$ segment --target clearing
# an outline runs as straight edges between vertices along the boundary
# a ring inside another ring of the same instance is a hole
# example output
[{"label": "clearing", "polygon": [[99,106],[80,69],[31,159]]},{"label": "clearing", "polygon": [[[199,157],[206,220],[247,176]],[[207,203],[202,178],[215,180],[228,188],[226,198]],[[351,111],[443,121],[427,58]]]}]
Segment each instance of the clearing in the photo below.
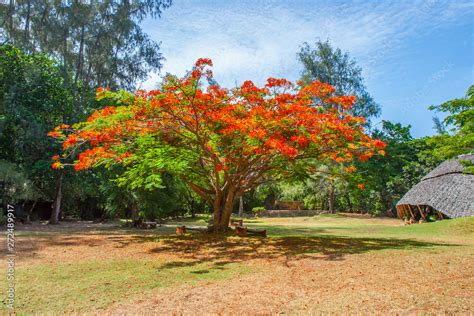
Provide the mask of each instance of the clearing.
[{"label": "clearing", "polygon": [[[250,227],[268,229],[269,238],[253,237],[246,238],[214,236],[198,233],[176,236],[171,227],[162,227],[152,230],[125,229],[113,224],[64,223],[57,226],[24,225],[16,228],[16,313],[89,313],[94,314],[113,313],[260,314],[329,312],[338,313],[472,313],[474,304],[474,218],[469,218],[406,226],[399,219],[375,218],[360,216],[322,215],[313,217],[245,219]],[[168,224],[205,225],[205,216]],[[1,277],[0,288],[6,289],[6,279]],[[0,262],[5,272],[6,263],[3,255]],[[5,302],[5,289],[0,299]]]}]

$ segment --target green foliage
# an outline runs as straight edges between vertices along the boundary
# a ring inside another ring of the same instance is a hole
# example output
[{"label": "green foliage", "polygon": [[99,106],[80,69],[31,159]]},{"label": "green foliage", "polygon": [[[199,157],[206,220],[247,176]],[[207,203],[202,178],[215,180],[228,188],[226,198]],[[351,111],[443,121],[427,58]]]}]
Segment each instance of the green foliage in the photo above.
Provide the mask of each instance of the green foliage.
[{"label": "green foliage", "polygon": [[265,207],[258,206],[260,207],[253,207],[252,209],[252,213],[257,215],[261,212],[265,211]]},{"label": "green foliage", "polygon": [[304,183],[291,181],[292,182],[284,182],[279,185],[280,192],[279,197],[279,199],[289,201],[297,201],[301,199],[305,192],[305,187]]},{"label": "green foliage", "polygon": [[332,47],[329,41],[317,41],[312,48],[308,43],[304,43],[298,55],[298,59],[303,65],[302,80],[306,84],[315,80],[330,84],[335,87],[337,95],[355,95],[358,99],[353,108],[353,112],[356,116],[365,117],[369,122],[371,118],[376,117],[380,114],[380,106],[375,102],[366,89],[362,75],[362,69],[356,64],[355,60],[351,59],[348,53],[344,53],[338,48]]},{"label": "green foliage", "polygon": [[159,69],[163,58],[159,51],[159,44],[151,40],[147,34],[141,29],[140,24],[147,16],[159,17],[163,10],[171,6],[171,0],[118,1],[38,1],[26,0],[0,4],[1,15],[7,17],[0,27],[4,38],[0,38],[2,42],[13,44],[29,52],[46,52],[60,60],[65,80],[73,73],[69,81],[76,99],[83,104],[84,96],[90,89],[98,86],[119,87],[133,89],[137,81],[146,78],[150,71]]},{"label": "green foliage", "polygon": [[[442,128],[438,128],[440,135],[432,137],[428,140],[429,144],[435,147],[433,154],[440,159],[447,159],[454,158],[462,154],[474,153],[474,85],[470,85],[465,97],[448,101],[442,104],[435,106],[430,106],[431,111],[432,110],[448,113],[442,122]],[[468,165],[468,170],[474,171],[474,166]],[[434,122],[439,121],[436,117]]]},{"label": "green foliage", "polygon": [[43,54],[27,55],[14,46],[4,45],[0,47],[0,159],[16,165],[30,184],[38,194],[47,199],[51,198],[53,193],[55,173],[50,167],[51,163],[51,156],[60,148],[51,138],[46,137],[46,133],[59,124],[63,123],[68,117],[66,113],[70,113],[72,108],[71,95],[65,86],[63,78],[57,65]]},{"label": "green foliage", "polygon": [[365,185],[365,189],[351,192],[351,196],[353,200],[354,207],[358,209],[370,211],[386,211],[392,209],[398,200],[415,184],[432,169],[438,165],[441,161],[432,155],[432,147],[428,144],[427,139],[413,139],[410,133],[410,126],[403,126],[399,123],[394,123],[384,120],[382,129],[374,131],[373,136],[382,140],[387,144],[385,157],[375,157],[369,161],[356,164],[358,170],[351,179],[352,186],[355,187],[355,184],[361,182]]},{"label": "green foliage", "polygon": [[143,212],[145,220],[154,220],[158,218],[163,218],[171,216],[184,215],[187,211],[184,205],[185,200],[181,198],[185,189],[184,186],[177,182],[177,180],[169,174],[162,174],[162,180],[164,185],[163,188],[150,190],[146,189],[138,190],[134,192],[137,203],[138,209]]},{"label": "green foliage", "polygon": [[3,211],[4,210],[0,211],[0,225],[5,225],[7,222],[7,217],[4,213]]},{"label": "green foliage", "polygon": [[133,191],[142,188],[149,190],[163,188],[162,180],[160,175],[163,171],[172,170],[177,173],[185,173],[187,168],[190,164],[191,158],[197,155],[190,150],[173,147],[159,142],[153,137],[149,135],[145,135],[137,138],[135,145],[137,149],[134,156],[128,159],[123,163],[127,167],[117,180],[117,183],[122,186],[126,186]]},{"label": "green foliage", "polygon": [[[344,53],[338,48],[332,47],[329,41],[317,41],[312,48],[308,43],[304,43],[298,55],[299,61],[303,64],[302,81],[306,83],[316,80],[333,85],[338,95],[354,95],[358,98],[351,111],[354,115],[367,118],[367,125],[371,125],[369,120],[380,115],[380,107],[370,95],[365,87],[361,69],[348,53]],[[308,177],[302,174],[297,177],[303,184],[299,191],[298,197],[294,196],[288,199],[300,200],[304,201],[305,207],[311,209],[329,209],[334,202],[336,208],[350,210],[354,209],[351,199],[351,194],[356,196],[360,195],[356,186],[357,182],[362,182],[362,177],[355,177],[344,171],[346,165],[329,162],[312,161],[316,171]],[[291,190],[295,190],[296,186],[290,186]],[[384,159],[379,157],[376,159]]]},{"label": "green foliage", "polygon": [[152,220],[161,219],[172,216],[190,214],[194,214],[205,210],[204,202],[190,191],[181,181],[169,174],[165,173],[160,176],[160,187],[139,187],[132,189],[129,186],[123,185],[123,178],[113,181],[104,181],[100,186],[100,206],[105,209],[109,217],[130,217],[131,210],[138,210],[144,220]]},{"label": "green foliage", "polygon": [[[52,202],[58,172],[51,169],[51,157],[59,151],[59,144],[45,134],[63,122],[72,122],[82,119],[85,113],[79,113],[75,110],[72,86],[68,86],[59,65],[43,54],[25,54],[16,47],[5,45],[0,48],[0,160],[0,180],[3,185],[2,200],[14,203],[27,200],[32,201],[40,199]],[[119,215],[129,215],[130,210],[137,207],[146,213],[147,218],[167,216],[173,212],[190,212],[189,199],[182,199],[177,195],[185,192],[175,181],[167,179],[164,183],[160,177],[142,177],[143,171],[137,167],[129,170],[129,182],[131,190],[120,188],[116,185],[126,182],[125,178],[119,178],[116,183],[110,183],[108,178],[114,178],[114,170],[108,171],[103,168],[94,172],[86,172],[74,175],[66,170],[63,184],[62,205],[66,215],[72,215],[85,219]],[[178,168],[172,153],[163,156],[169,160],[157,159],[160,150],[165,151],[170,149],[162,148],[157,149],[140,157],[146,166],[157,168],[160,162],[174,168]],[[144,150],[153,140],[143,137],[137,145]],[[134,189],[143,184],[149,192]],[[193,208],[199,208],[199,203],[192,201]],[[85,108],[94,108],[96,104],[90,103]],[[120,95],[119,101],[126,99],[126,95]]]},{"label": "green foliage", "polygon": [[[353,164],[358,168],[355,172],[349,173],[345,172],[346,164],[313,161],[314,172],[307,175],[297,175],[292,181],[280,182],[274,185],[271,192],[275,195],[276,199],[303,201],[306,209],[330,209],[330,192],[334,189],[334,205],[336,210],[358,212],[369,212],[375,214],[384,213],[393,208],[397,201],[426,174],[439,164],[441,160],[433,156],[432,152],[434,147],[428,143],[428,138],[413,139],[410,133],[410,126],[402,126],[402,124],[383,121],[382,128],[374,131],[372,137],[383,140],[387,145],[385,156],[378,156],[363,162],[358,161]],[[266,194],[254,195],[258,197],[255,205],[261,205],[269,192],[268,188],[261,191]],[[359,184],[363,184],[364,188],[359,188]]]},{"label": "green foliage", "polygon": [[39,193],[28,178],[24,170],[20,170],[16,164],[4,160],[0,160],[0,205],[13,204],[23,200],[33,200],[39,198]]}]

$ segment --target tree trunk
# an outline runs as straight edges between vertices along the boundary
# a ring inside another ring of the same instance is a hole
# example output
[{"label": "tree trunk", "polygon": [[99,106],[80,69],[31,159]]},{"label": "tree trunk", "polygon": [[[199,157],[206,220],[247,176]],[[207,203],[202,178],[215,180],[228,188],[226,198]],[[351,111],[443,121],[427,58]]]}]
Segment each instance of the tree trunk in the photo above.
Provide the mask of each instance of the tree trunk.
[{"label": "tree trunk", "polygon": [[[35,49],[30,47],[29,39],[30,31],[31,12],[31,1],[28,1],[27,12],[27,14],[25,24],[25,29],[24,36],[25,46],[28,47],[28,51],[30,52]],[[29,49],[31,48],[31,50]]]},{"label": "tree trunk", "polygon": [[33,205],[29,208],[27,212],[25,224],[30,224],[31,222],[31,215],[36,205],[37,201],[34,201]]},{"label": "tree trunk", "polygon": [[241,217],[243,216],[244,206],[243,196],[240,196],[239,201],[239,211],[238,216]]},{"label": "tree trunk", "polygon": [[138,208],[134,206],[133,206],[131,210],[131,218],[133,227],[138,227],[140,223],[140,219],[138,215]]},{"label": "tree trunk", "polygon": [[76,68],[76,72],[73,85],[73,93],[75,101],[77,101],[78,85],[79,80],[83,78],[82,67],[83,63],[84,51],[85,29],[85,26],[83,25],[81,29],[81,38],[79,47],[78,58]]},{"label": "tree trunk", "polygon": [[[10,0],[9,3],[9,9],[7,13],[9,27],[9,31],[12,32],[14,28],[13,22],[14,18],[15,8],[15,2],[14,0]],[[8,40],[7,41],[8,43]]]},{"label": "tree trunk", "polygon": [[215,201],[214,205],[213,222],[209,227],[209,231],[217,233],[218,232],[224,232],[230,230],[229,225],[235,199],[234,191],[230,189],[228,193],[219,200]]},{"label": "tree trunk", "polygon": [[334,214],[334,210],[335,194],[335,189],[334,185],[331,185],[330,188],[329,205],[329,209],[331,214]]},{"label": "tree trunk", "polygon": [[57,181],[55,193],[55,198],[52,206],[52,210],[50,219],[49,223],[52,224],[58,224],[59,220],[59,214],[61,209],[62,189],[63,176],[64,174],[62,171]]}]

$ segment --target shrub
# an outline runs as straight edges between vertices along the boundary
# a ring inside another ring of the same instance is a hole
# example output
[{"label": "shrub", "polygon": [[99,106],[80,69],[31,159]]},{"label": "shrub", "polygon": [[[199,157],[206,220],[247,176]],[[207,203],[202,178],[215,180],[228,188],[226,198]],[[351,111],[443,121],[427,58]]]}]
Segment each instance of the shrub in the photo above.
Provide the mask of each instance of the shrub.
[{"label": "shrub", "polygon": [[265,207],[258,206],[260,207],[256,207],[252,208],[252,213],[256,216],[261,212],[265,211]]}]

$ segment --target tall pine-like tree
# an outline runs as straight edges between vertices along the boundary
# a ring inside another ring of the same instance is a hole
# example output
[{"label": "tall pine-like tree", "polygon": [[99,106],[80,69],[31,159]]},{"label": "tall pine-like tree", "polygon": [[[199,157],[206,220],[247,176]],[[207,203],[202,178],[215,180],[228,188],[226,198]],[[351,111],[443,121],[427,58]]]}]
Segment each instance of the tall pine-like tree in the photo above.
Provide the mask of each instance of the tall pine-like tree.
[{"label": "tall pine-like tree", "polygon": [[354,105],[352,112],[354,115],[366,118],[369,125],[371,119],[380,115],[380,107],[367,91],[362,75],[362,70],[357,64],[355,60],[351,59],[348,53],[343,53],[339,48],[335,48],[327,41],[317,41],[313,47],[305,42],[298,53],[298,58],[304,67],[302,73],[302,80],[305,84],[317,80],[335,86],[337,95],[353,95],[357,97],[357,101]]},{"label": "tall pine-like tree", "polygon": [[0,4],[0,12],[3,17],[0,27],[1,42],[15,45],[28,53],[37,52],[44,52],[55,58],[61,63],[66,81],[73,89],[76,100],[84,101],[84,95],[89,89],[103,86],[115,89],[134,89],[137,81],[145,79],[149,72],[160,69],[163,58],[159,50],[159,43],[152,40],[143,31],[139,24],[147,17],[159,17],[163,11],[171,5],[171,0],[119,1],[80,1],[25,0],[21,1],[11,1],[7,4]]}]

